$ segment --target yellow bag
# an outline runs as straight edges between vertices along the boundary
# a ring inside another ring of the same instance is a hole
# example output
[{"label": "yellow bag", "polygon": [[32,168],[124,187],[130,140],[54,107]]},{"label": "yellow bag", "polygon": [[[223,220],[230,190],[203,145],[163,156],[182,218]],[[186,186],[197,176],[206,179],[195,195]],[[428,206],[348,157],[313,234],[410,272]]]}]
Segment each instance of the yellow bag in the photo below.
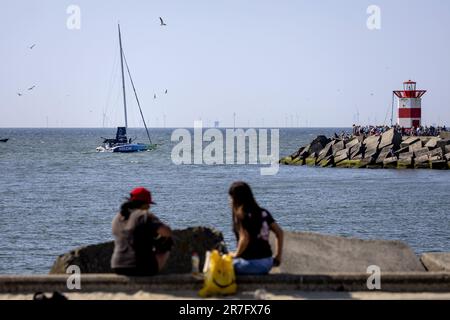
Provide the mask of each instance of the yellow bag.
[{"label": "yellow bag", "polygon": [[206,297],[214,295],[231,295],[236,293],[237,289],[235,274],[233,264],[233,259],[230,255],[226,254],[221,256],[217,250],[213,250],[209,258],[209,263],[207,271],[205,275],[203,288],[199,292],[200,297]]}]

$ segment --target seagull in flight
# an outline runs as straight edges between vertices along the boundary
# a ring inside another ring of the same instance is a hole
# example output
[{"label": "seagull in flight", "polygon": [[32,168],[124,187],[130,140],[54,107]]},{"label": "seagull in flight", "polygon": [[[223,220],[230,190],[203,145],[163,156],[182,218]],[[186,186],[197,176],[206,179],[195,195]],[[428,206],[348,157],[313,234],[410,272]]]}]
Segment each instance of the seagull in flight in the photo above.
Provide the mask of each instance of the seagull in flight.
[{"label": "seagull in flight", "polygon": [[20,98],[22,95],[22,93],[17,93],[17,94]]},{"label": "seagull in flight", "polygon": [[169,93],[168,92],[167,88],[165,91],[165,94]]},{"label": "seagull in flight", "polygon": [[154,99],[158,98],[157,97],[155,93],[154,95]]},{"label": "seagull in flight", "polygon": [[34,44],[30,46],[29,49],[31,50],[37,45],[35,44]]},{"label": "seagull in flight", "polygon": [[32,90],[37,86],[35,85],[31,86],[33,87],[28,88],[28,90]]},{"label": "seagull in flight", "polygon": [[166,26],[166,24],[161,17],[159,17],[160,21],[160,26]]}]

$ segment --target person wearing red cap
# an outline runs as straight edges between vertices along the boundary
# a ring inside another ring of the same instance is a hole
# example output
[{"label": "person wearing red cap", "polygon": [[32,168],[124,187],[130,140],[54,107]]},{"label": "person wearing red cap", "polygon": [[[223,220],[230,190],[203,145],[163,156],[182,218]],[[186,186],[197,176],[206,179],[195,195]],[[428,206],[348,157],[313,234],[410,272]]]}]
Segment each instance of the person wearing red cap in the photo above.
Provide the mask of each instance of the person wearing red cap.
[{"label": "person wearing red cap", "polygon": [[120,211],[113,220],[112,225],[112,232],[115,238],[114,245],[114,249],[111,261],[111,266],[114,272],[125,275],[136,276],[148,276],[156,274],[163,268],[168,258],[173,243],[171,229],[160,221],[154,214],[149,211],[151,205],[156,203],[153,202],[151,192],[145,188],[140,187],[132,190],[128,199],[122,205]]}]

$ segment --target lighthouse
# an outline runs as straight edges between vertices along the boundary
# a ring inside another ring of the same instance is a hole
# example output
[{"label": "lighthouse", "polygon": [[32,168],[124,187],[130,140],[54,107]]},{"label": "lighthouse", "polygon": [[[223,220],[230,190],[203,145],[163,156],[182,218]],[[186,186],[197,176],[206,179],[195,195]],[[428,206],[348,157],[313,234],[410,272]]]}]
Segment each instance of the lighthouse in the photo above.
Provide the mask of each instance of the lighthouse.
[{"label": "lighthouse", "polygon": [[417,127],[421,126],[421,120],[422,116],[421,107],[421,103],[423,95],[428,91],[424,90],[416,90],[416,82],[410,80],[403,83],[403,90],[395,91],[393,92],[398,99],[398,118],[397,123],[400,127],[407,128]]}]

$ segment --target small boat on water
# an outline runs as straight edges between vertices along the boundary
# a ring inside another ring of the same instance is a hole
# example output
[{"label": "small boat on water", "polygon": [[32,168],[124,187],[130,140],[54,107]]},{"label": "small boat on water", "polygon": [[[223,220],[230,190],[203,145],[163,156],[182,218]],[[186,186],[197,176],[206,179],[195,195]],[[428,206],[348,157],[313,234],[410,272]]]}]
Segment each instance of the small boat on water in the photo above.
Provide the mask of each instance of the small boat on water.
[{"label": "small boat on water", "polygon": [[9,139],[7,138],[3,138],[5,139],[0,139],[0,142],[2,142],[6,143]]},{"label": "small boat on water", "polygon": [[143,151],[152,150],[153,145],[149,145],[141,143],[132,143],[132,138],[128,139],[126,133],[126,127],[117,127],[116,138],[108,139],[110,138],[104,138],[103,145],[96,148],[96,150],[100,152],[114,152],[127,153]]},{"label": "small boat on water", "polygon": [[[122,86],[123,96],[124,114],[125,126],[117,128],[116,134],[116,138],[104,138],[102,146],[95,148],[99,152],[109,152],[128,153],[152,150],[156,148],[156,144],[153,144],[148,131],[134,84],[123,50],[122,43],[120,25],[118,25],[121,68]],[[128,125],[127,120],[127,110],[126,97],[125,84],[124,65],[126,66],[128,75],[133,89],[142,120],[144,124],[149,142],[149,144],[139,143],[133,143],[132,139],[127,137],[127,129]]]}]

